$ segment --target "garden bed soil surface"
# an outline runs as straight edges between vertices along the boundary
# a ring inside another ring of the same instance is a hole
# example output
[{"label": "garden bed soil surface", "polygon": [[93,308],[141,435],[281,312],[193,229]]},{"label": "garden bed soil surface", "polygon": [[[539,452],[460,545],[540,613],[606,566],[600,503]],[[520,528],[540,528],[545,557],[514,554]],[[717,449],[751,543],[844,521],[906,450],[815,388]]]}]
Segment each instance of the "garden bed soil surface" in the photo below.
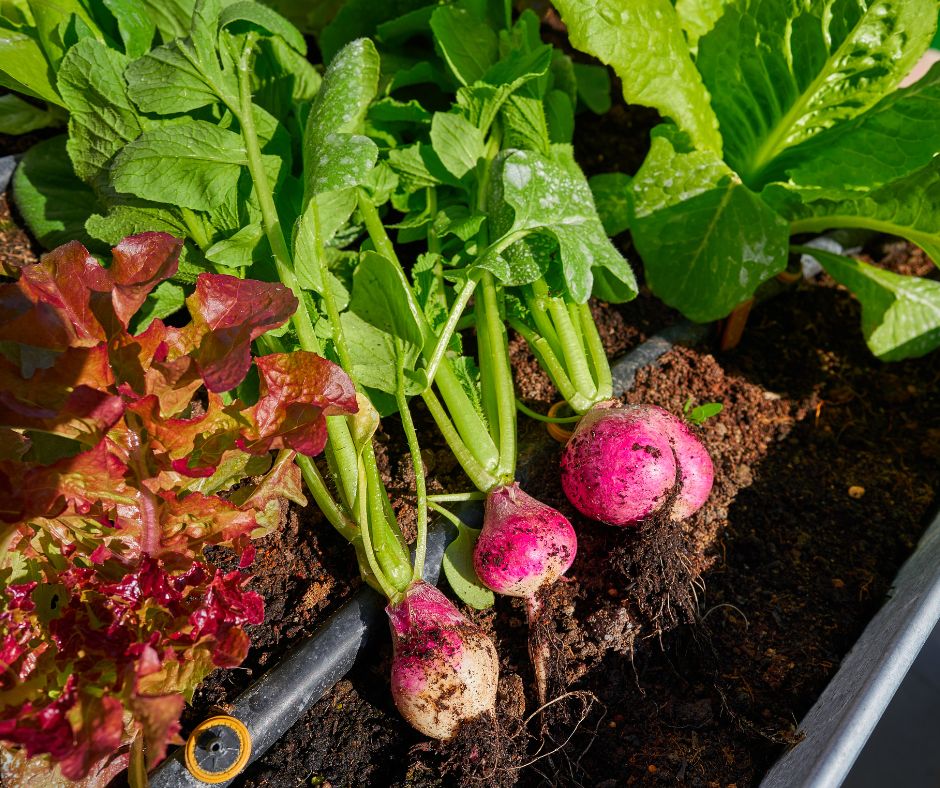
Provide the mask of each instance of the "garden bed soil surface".
[{"label": "garden bed soil surface", "polygon": [[[626,402],[653,402],[680,414],[685,403],[721,402],[725,409],[700,432],[715,462],[715,487],[706,506],[681,529],[667,527],[665,540],[646,530],[609,528],[577,517],[560,490],[556,466],[560,449],[536,422],[520,420],[524,487],[571,516],[580,538],[579,556],[564,582],[545,600],[550,615],[555,703],[535,718],[534,685],[527,657],[525,613],[519,601],[499,598],[493,611],[468,613],[494,637],[501,656],[499,713],[450,747],[426,742],[399,718],[388,695],[389,643],[381,637],[365,659],[235,783],[241,786],[427,786],[459,784],[609,786],[675,783],[696,786],[751,786],[798,736],[797,726],[884,598],[896,572],[915,545],[940,484],[940,361],[937,356],[887,366],[874,360],[861,339],[858,304],[824,276],[756,307],[738,349],[718,354],[715,343],[669,351],[658,366],[640,372]],[[286,512],[285,527],[259,542],[252,586],[266,599],[266,620],[251,630],[252,649],[242,668],[214,673],[198,690],[182,731],[233,699],[347,599],[359,585],[352,553],[311,506]],[[595,306],[607,352],[618,356],[678,317],[646,294],[624,307]],[[382,472],[406,530],[413,525],[412,480],[399,424],[387,418],[378,437]],[[432,491],[470,489],[447,449],[439,442],[426,414],[416,404]],[[557,396],[521,342],[514,338],[511,354],[520,396],[543,413]],[[865,250],[866,260],[908,273],[928,274],[935,270],[919,251],[904,243],[878,241]],[[658,558],[665,542],[678,549],[664,555],[664,564],[694,576],[691,616],[674,603],[688,583],[656,589],[661,574],[637,565],[638,556]],[[595,151],[615,152],[623,170],[635,170],[643,151],[604,145],[592,128],[578,127],[594,152],[580,150],[588,172],[612,169]],[[0,261],[16,265],[35,253],[0,200]],[[229,569],[236,559],[217,549],[212,559]],[[669,616],[672,609],[680,623],[668,629]],[[624,252],[636,259],[624,238]]]}]

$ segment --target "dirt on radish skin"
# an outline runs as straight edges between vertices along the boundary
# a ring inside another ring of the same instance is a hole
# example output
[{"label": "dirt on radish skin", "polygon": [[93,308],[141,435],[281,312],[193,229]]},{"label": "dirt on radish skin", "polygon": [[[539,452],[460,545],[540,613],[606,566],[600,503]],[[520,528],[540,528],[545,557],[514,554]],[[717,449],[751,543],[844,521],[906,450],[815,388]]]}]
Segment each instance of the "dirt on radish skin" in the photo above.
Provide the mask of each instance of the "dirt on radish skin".
[{"label": "dirt on radish skin", "polygon": [[407,721],[420,732],[435,739],[450,740],[456,735],[461,725],[482,715],[492,713],[495,705],[498,675],[498,660],[494,644],[479,628],[472,625],[440,591],[422,580],[409,586],[401,600],[386,607],[391,629],[393,648],[391,676],[391,693],[396,706]]},{"label": "dirt on radish skin", "polygon": [[661,509],[675,486],[677,478],[676,456],[668,436],[663,433],[658,422],[649,419],[640,409],[597,406],[581,419],[563,451],[560,465],[562,486],[569,500],[582,514],[609,525],[631,525]]},{"label": "dirt on radish skin", "polygon": [[670,516],[675,520],[683,520],[692,515],[702,507],[710,494],[714,479],[714,467],[710,456],[699,438],[685,422],[665,409],[654,405],[639,405],[632,408],[641,410],[670,439],[681,472],[680,487],[670,511]]},{"label": "dirt on radish skin", "polygon": [[573,528],[567,518],[555,509],[539,502],[521,490],[517,483],[493,489],[487,496],[483,526],[474,551],[474,566],[481,581],[493,591],[505,595],[530,599],[545,585],[553,583],[567,571],[575,559],[577,548],[577,539]]}]

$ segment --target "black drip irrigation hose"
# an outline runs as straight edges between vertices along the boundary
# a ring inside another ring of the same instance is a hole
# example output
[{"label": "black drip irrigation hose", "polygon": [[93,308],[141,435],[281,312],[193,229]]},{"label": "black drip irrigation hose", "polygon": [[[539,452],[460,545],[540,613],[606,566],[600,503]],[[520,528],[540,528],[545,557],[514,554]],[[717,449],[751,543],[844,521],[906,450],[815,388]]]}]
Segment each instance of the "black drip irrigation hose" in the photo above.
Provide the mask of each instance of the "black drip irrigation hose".
[{"label": "black drip irrigation hose", "polygon": [[[221,779],[213,779],[213,785],[228,785],[246,767],[258,759],[307,711],[351,669],[370,636],[387,629],[381,597],[369,587],[364,587],[313,634],[234,701],[227,714],[243,724],[250,746],[250,754],[244,758],[244,742],[239,743],[235,734],[216,718],[208,720],[209,728],[201,735],[194,733],[189,742],[160,765],[149,779],[153,788],[192,788],[208,784],[191,773],[187,762],[199,772],[200,763],[207,766],[207,774],[226,775]],[[711,326],[682,321],[663,330],[611,365],[615,393],[631,388],[638,369],[654,364],[676,344],[695,344],[707,336]],[[436,582],[445,548],[456,535],[454,527],[439,517],[429,528],[426,574],[428,582]],[[480,505],[465,504],[456,512],[468,524],[479,524],[482,514]],[[546,447],[557,452],[557,444],[545,434]],[[524,482],[526,475],[524,466],[516,476]]]},{"label": "black drip irrigation hose", "polygon": [[[157,768],[150,778],[152,788],[173,788],[186,786],[227,785],[246,767],[258,759],[317,701],[352,668],[359,654],[370,638],[384,627],[384,599],[370,587],[364,586],[311,636],[297,646],[279,663],[238,697],[227,710],[226,716],[242,723],[222,722],[209,728],[202,741],[195,735]],[[441,518],[429,527],[426,560],[426,580],[433,583],[437,581],[445,548],[456,536],[456,529]],[[208,775],[225,775],[240,759],[246,743],[227,739],[234,725],[247,733],[250,753],[235,772],[222,779],[200,780],[188,769],[187,762],[203,767]],[[477,519],[473,506],[457,512],[461,518],[471,522]]]}]

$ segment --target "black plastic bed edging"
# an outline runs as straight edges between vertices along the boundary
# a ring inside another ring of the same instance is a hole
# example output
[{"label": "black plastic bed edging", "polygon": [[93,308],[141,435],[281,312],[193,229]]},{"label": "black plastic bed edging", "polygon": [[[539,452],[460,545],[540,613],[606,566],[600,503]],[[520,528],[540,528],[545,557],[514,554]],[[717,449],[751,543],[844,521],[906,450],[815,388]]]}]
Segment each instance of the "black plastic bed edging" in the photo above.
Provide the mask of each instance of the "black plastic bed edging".
[{"label": "black plastic bed edging", "polygon": [[[244,724],[251,741],[251,751],[245,763],[232,776],[213,784],[228,785],[245,768],[259,758],[307,711],[352,668],[359,653],[372,635],[387,628],[383,614],[383,601],[377,593],[366,586],[329,618],[317,631],[288,654],[283,660],[237,698],[227,713]],[[653,364],[676,344],[695,344],[707,335],[710,326],[683,321],[663,330],[611,365],[615,392],[623,392],[631,388],[638,369]],[[207,784],[194,776],[186,766],[184,748],[179,748],[172,756],[162,763],[150,777],[152,788],[194,788]],[[426,580],[437,582],[444,550],[455,535],[454,527],[439,517],[429,528]],[[479,523],[482,513],[479,506],[466,505],[455,512],[468,524]],[[217,736],[207,746],[218,748]],[[519,479],[525,480],[524,468],[520,468]],[[206,749],[205,757],[213,757]],[[197,740],[196,753],[200,752]]]}]

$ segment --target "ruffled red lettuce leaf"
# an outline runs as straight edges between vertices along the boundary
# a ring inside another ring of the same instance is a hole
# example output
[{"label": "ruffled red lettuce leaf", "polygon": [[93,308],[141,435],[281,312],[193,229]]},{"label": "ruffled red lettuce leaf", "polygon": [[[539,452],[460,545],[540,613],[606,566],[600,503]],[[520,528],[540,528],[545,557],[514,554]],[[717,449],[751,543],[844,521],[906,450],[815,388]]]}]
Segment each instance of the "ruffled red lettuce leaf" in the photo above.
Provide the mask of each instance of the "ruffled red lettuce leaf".
[{"label": "ruffled red lettuce leaf", "polygon": [[327,439],[325,416],[356,413],[358,409],[354,387],[349,377],[335,364],[313,353],[298,351],[292,353],[277,353],[256,358],[256,363],[260,376],[260,398],[251,410],[255,428],[254,432],[247,435],[246,449],[253,452],[269,450],[273,448],[289,448],[312,457],[323,450]]},{"label": "ruffled red lettuce leaf", "polygon": [[247,373],[251,363],[250,344],[254,339],[286,322],[297,308],[298,302],[290,290],[281,284],[239,279],[232,276],[213,274],[201,274],[197,280],[195,292],[186,301],[193,322],[180,332],[181,348],[193,357],[209,391],[216,392],[228,391],[238,385]]},{"label": "ruffled red lettuce leaf", "polygon": [[184,241],[163,232],[145,232],[122,240],[112,251],[112,265],[95,281],[94,289],[110,293],[115,314],[125,328],[129,325],[130,320],[143,304],[150,292],[159,284],[177,273],[179,257]]}]

